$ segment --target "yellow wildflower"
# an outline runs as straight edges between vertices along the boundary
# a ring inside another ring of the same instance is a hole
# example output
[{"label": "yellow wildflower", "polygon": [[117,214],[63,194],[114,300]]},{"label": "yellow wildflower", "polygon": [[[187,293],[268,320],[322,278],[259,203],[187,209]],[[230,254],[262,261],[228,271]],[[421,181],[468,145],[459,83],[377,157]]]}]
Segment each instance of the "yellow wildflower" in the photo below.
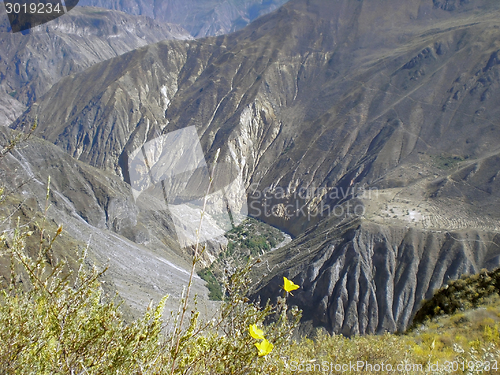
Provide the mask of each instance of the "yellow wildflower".
[{"label": "yellow wildflower", "polygon": [[259,343],[255,343],[254,345],[256,346],[259,352],[258,355],[260,357],[264,356],[268,354],[273,350],[274,347],[275,346],[271,343],[266,339],[265,339]]},{"label": "yellow wildflower", "polygon": [[284,290],[289,293],[294,290],[299,289],[299,286],[294,283],[285,277],[283,277],[284,281]]},{"label": "yellow wildflower", "polygon": [[254,324],[249,326],[249,331],[251,336],[255,339],[260,340],[264,339],[263,330],[259,329],[256,324]]}]

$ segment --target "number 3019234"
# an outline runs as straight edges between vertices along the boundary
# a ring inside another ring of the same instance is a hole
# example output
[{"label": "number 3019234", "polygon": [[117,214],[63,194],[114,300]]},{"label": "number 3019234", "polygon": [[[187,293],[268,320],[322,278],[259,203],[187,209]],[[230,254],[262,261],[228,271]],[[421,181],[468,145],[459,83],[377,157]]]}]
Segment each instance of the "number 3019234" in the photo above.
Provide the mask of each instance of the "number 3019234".
[{"label": "number 3019234", "polygon": [[25,4],[5,2],[4,5],[8,14],[51,14],[55,13],[57,14],[64,13],[64,10],[61,8],[60,3],[53,4],[51,3],[23,3]]}]

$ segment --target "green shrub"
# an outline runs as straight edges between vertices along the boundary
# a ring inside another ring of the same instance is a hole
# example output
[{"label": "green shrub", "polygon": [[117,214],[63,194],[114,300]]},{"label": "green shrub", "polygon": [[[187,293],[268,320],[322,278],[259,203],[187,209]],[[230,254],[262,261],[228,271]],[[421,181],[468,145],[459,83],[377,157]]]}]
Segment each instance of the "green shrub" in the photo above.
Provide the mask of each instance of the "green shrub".
[{"label": "green shrub", "polygon": [[431,299],[427,301],[423,301],[414,318],[412,328],[418,325],[441,314],[452,314],[458,311],[477,307],[483,303],[485,299],[495,294],[500,294],[500,268],[491,271],[488,271],[484,269],[478,274],[470,276],[464,275],[460,279],[451,281],[437,291]]},{"label": "green shrub", "polygon": [[[43,246],[36,259],[31,259],[25,252],[25,241],[33,232],[22,231],[18,225],[10,239],[4,232],[1,237],[2,245],[2,255],[11,257],[11,278],[8,289],[2,291],[0,295],[0,364],[4,374],[64,374],[88,372],[98,374],[116,374],[117,370],[130,373],[151,361],[159,341],[162,324],[161,317],[166,298],[154,309],[150,306],[143,317],[128,325],[124,323],[118,305],[113,301],[104,301],[98,277],[103,273],[94,268],[88,272],[84,267],[85,253],[79,259],[80,268],[74,282],[69,283],[69,275],[63,276],[64,263],[59,263],[49,270],[45,264],[46,256],[53,243],[61,233],[61,227],[52,240]],[[21,276],[16,270],[20,265],[27,276],[27,280],[20,283]]]}]

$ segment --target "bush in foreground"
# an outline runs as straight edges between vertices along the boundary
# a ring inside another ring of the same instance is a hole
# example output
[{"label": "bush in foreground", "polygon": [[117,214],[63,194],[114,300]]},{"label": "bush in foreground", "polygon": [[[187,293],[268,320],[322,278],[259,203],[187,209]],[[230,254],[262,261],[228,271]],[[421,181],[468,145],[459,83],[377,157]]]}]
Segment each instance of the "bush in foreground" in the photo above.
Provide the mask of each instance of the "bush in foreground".
[{"label": "bush in foreground", "polygon": [[[266,365],[272,362],[269,358],[279,358],[300,318],[300,313],[296,308],[288,309],[285,298],[280,298],[277,305],[263,307],[250,303],[246,297],[250,283],[248,276],[251,265],[237,271],[229,278],[226,287],[226,298],[217,316],[208,322],[202,323],[198,321],[199,312],[192,311],[189,321],[181,327],[178,314],[173,332],[167,335],[162,315],[166,297],[156,306],[150,305],[142,318],[128,324],[124,322],[119,306],[115,301],[105,299],[98,279],[102,273],[95,268],[87,270],[84,251],[80,258],[78,274],[73,278],[70,272],[64,272],[64,263],[58,263],[50,267],[46,264],[47,254],[62,231],[61,227],[53,238],[48,238],[40,227],[41,239],[40,250],[36,259],[29,257],[26,251],[26,239],[34,234],[18,225],[13,233],[2,232],[0,249],[1,255],[10,257],[11,275],[8,287],[0,293],[0,374],[227,374],[266,373]],[[251,337],[250,326],[262,330],[262,338]],[[264,327],[263,321],[272,316],[274,323]]]}]

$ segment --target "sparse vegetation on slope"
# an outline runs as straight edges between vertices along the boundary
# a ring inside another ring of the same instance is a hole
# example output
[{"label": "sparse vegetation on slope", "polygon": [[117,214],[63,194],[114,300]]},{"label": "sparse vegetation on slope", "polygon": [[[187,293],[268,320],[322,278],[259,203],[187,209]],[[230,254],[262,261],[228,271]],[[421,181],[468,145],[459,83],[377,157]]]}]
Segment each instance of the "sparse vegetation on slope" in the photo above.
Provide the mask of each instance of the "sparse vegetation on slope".
[{"label": "sparse vegetation on slope", "polygon": [[[45,267],[45,257],[52,243],[62,233],[62,227],[39,254],[38,258],[32,259],[25,254],[25,240],[32,234],[18,227],[12,236],[2,233],[2,255],[8,255],[12,262],[12,275],[9,285],[0,296],[0,374],[72,374],[76,373],[99,374],[148,374],[263,373],[266,365],[265,355],[259,355],[261,341],[251,337],[248,330],[251,325],[263,326],[264,318],[276,314],[275,322],[264,328],[266,342],[273,344],[268,354],[277,359],[287,344],[301,314],[297,309],[289,310],[283,298],[277,306],[266,305],[263,309],[246,302],[245,294],[249,284],[247,277],[248,267],[233,274],[226,286],[228,297],[217,317],[208,323],[199,322],[196,309],[192,312],[189,324],[180,331],[180,346],[178,351],[174,350],[176,334],[165,334],[162,315],[166,297],[156,307],[150,306],[142,318],[127,324],[123,319],[118,304],[105,299],[98,279],[101,273],[95,268],[88,272],[84,255],[80,259],[80,268],[74,285],[61,276],[63,263],[58,264],[50,270]],[[19,274],[15,271],[21,265],[30,278],[19,283]],[[169,371],[175,360],[173,372]],[[292,317],[290,323],[286,317]]]},{"label": "sparse vegetation on slope", "polygon": [[253,258],[257,258],[261,255],[273,249],[280,243],[286,239],[283,233],[277,229],[253,218],[247,218],[242,224],[225,234],[228,243],[225,251],[220,253],[219,258],[208,267],[198,272],[199,276],[206,281],[210,299],[218,301],[222,300],[222,286],[227,275],[227,271],[231,272],[235,270],[237,265],[243,264]]}]

